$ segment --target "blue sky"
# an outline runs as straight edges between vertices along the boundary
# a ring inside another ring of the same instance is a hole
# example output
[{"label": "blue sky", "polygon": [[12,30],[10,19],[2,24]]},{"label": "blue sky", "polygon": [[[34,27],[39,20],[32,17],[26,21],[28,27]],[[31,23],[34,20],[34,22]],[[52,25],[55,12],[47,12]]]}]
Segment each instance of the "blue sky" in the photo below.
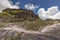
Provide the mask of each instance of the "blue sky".
[{"label": "blue sky", "polygon": [[[38,8],[34,10],[32,10],[36,13],[38,12],[36,11],[40,8],[45,8],[47,11],[47,7],[48,8],[52,6],[56,6],[60,7],[60,0],[11,0],[13,3],[18,2],[20,2],[20,6],[19,4],[20,8],[24,8],[25,4],[29,4],[30,3],[35,5],[39,7]],[[59,7],[59,9],[60,9],[60,8]]]},{"label": "blue sky", "polygon": [[41,20],[45,19],[43,20],[48,19],[60,19],[60,0],[0,0],[0,12],[4,11],[3,10],[7,8],[18,9],[22,8],[25,9],[29,10],[33,10],[35,14],[38,14],[39,18],[43,19]]}]

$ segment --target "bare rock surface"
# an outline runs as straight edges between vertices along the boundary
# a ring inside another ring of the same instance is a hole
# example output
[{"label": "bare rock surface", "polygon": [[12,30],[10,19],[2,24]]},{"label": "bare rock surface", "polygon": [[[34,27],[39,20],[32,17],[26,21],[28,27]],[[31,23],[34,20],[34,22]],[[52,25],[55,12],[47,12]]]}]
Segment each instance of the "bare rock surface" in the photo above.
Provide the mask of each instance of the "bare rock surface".
[{"label": "bare rock surface", "polygon": [[22,40],[60,40],[60,23],[56,23],[58,24],[54,24],[46,27],[41,30],[40,34],[25,34],[22,38]]},{"label": "bare rock surface", "polygon": [[[38,31],[28,30],[24,28],[19,27],[19,25],[11,25],[8,27],[1,27],[0,30],[0,40],[11,40],[11,38],[14,40],[60,40],[60,23],[56,23],[58,24],[55,24],[47,26],[41,30],[41,32]],[[22,32],[24,33],[22,34],[21,35],[21,36],[17,34],[20,34]],[[15,39],[16,37],[17,39]],[[18,37],[19,38],[17,38],[17,37]]]}]

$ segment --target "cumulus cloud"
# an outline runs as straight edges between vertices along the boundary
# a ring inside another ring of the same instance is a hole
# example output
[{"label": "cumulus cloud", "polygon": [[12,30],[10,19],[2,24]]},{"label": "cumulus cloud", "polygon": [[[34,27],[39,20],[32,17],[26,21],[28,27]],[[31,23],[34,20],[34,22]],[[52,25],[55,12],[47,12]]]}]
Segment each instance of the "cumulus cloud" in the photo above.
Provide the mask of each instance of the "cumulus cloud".
[{"label": "cumulus cloud", "polygon": [[48,7],[47,12],[44,8],[40,8],[38,11],[38,15],[40,19],[44,20],[49,19],[54,19],[52,20],[59,19],[60,19],[60,11],[58,10],[58,6],[53,6],[49,8]]},{"label": "cumulus cloud", "polygon": [[37,6],[36,6],[33,4],[29,4],[31,3],[27,4],[26,3],[25,8],[28,10],[34,10],[39,7]]},{"label": "cumulus cloud", "polygon": [[14,4],[10,1],[8,0],[0,0],[0,12],[3,12],[1,11],[7,8],[12,8],[19,9],[19,6],[17,4],[19,3],[16,3],[16,5],[12,5]]}]

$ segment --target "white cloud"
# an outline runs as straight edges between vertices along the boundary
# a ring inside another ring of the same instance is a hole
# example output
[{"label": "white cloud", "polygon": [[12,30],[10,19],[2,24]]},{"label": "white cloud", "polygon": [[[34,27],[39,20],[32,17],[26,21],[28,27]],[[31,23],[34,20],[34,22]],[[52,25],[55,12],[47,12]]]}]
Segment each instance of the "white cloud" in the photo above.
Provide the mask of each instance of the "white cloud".
[{"label": "white cloud", "polygon": [[47,12],[44,8],[40,8],[38,11],[38,15],[40,19],[44,20],[49,19],[54,19],[52,20],[59,19],[60,19],[60,11],[58,10],[58,6],[53,6],[49,8],[48,7]]},{"label": "white cloud", "polygon": [[28,10],[34,10],[39,7],[37,6],[36,6],[33,4],[29,4],[31,3],[27,4],[26,3],[25,8]]},{"label": "white cloud", "polygon": [[13,3],[11,1],[7,0],[0,0],[0,12],[3,12],[1,11],[7,8],[12,8],[19,9],[19,6],[17,5],[13,5]]},{"label": "white cloud", "polygon": [[14,3],[17,5],[18,5],[21,3],[19,2]]}]

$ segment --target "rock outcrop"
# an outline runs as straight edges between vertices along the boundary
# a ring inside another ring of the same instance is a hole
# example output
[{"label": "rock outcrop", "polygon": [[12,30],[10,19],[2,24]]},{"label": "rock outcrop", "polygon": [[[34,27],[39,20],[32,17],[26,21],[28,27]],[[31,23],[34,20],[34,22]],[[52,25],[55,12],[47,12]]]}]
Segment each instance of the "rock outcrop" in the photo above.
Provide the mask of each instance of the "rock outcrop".
[{"label": "rock outcrop", "polygon": [[32,10],[20,9],[12,9],[6,8],[8,9],[3,10],[3,12],[8,12],[9,14],[16,15],[15,17],[18,18],[37,18],[39,17],[35,14],[34,13]]}]

